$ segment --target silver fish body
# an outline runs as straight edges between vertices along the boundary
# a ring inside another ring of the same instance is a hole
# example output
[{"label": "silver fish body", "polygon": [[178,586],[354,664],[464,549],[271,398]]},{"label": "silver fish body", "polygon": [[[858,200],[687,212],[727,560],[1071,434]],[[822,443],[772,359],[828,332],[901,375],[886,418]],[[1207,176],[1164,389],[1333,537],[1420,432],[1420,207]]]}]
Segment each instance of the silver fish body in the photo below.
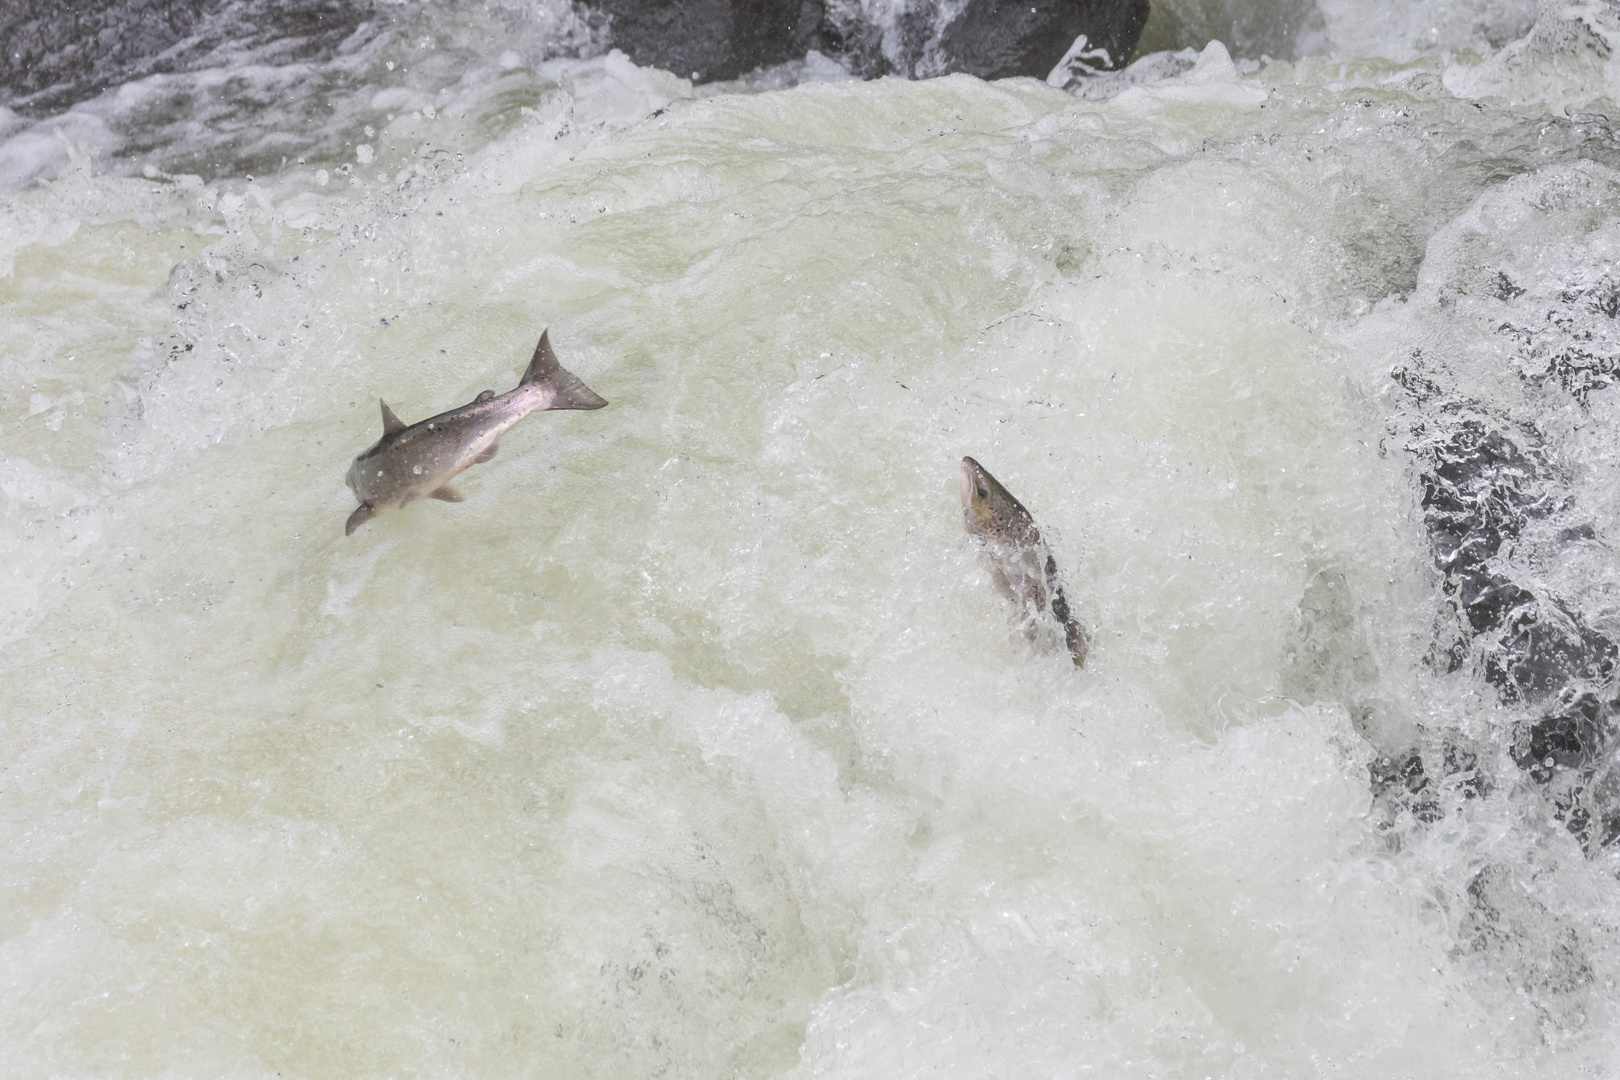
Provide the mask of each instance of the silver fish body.
[{"label": "silver fish body", "polygon": [[1083,666],[1089,647],[1090,637],[1069,609],[1055,561],[1027,509],[974,458],[963,457],[961,469],[961,493],[966,531],[979,542],[981,559],[1000,592],[1014,604],[1027,637],[1036,638],[1040,623],[1048,614],[1063,630],[1065,643],[1075,666]]},{"label": "silver fish body", "polygon": [[423,497],[458,503],[463,498],[447,483],[470,466],[490,460],[498,450],[500,436],[532,412],[559,409],[592,410],[608,403],[559,365],[551,349],[548,333],[543,333],[530,364],[518,386],[503,395],[484,390],[472,403],[407,426],[382,402],[383,436],[353,461],[345,480],[361,503],[346,522],[346,535],[352,534],[358,526],[382,510],[401,508]]}]

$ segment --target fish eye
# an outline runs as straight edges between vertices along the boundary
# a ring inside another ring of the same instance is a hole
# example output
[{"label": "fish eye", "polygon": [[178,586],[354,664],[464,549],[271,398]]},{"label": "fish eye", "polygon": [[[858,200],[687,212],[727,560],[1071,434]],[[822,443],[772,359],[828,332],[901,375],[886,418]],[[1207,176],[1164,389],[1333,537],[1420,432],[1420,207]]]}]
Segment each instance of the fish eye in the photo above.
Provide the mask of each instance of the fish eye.
[{"label": "fish eye", "polygon": [[982,487],[977,487],[977,496],[982,499],[988,498],[988,490]]}]

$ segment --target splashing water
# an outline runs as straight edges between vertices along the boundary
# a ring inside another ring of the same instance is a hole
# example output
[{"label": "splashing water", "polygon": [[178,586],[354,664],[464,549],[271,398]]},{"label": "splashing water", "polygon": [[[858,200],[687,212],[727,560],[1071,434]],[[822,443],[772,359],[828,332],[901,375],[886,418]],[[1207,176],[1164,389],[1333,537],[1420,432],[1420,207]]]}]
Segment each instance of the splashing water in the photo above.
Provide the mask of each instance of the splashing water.
[{"label": "splashing water", "polygon": [[[1300,15],[1296,60],[1234,62],[1222,46],[1156,54],[1065,94],[1034,80],[850,81],[825,57],[703,90],[598,49],[567,9],[408,7],[327,57],[151,74],[55,116],[5,119],[0,210],[0,547],[0,806],[11,842],[0,865],[0,1071],[8,1075],[1583,1076],[1619,1068],[1620,784],[1614,764],[1620,144],[1611,125],[1620,16],[1601,3],[1470,9],[1437,30],[1337,1]],[[379,395],[410,423],[515,381],[545,326],[564,365],[614,404],[603,412],[537,414],[460,482],[464,504],[420,503],[343,538],[348,461],[377,438]],[[1022,640],[962,532],[956,463],[971,453],[1035,514],[1095,645],[1084,669]]]}]

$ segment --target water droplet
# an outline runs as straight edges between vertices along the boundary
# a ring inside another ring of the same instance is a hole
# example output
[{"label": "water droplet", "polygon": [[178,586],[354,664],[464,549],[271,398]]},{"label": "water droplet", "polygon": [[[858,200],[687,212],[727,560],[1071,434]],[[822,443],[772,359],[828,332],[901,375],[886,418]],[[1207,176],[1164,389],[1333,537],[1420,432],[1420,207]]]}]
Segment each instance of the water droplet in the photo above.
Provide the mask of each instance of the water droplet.
[{"label": "water droplet", "polygon": [[413,474],[420,475],[423,471],[421,465],[417,465],[413,467]]}]

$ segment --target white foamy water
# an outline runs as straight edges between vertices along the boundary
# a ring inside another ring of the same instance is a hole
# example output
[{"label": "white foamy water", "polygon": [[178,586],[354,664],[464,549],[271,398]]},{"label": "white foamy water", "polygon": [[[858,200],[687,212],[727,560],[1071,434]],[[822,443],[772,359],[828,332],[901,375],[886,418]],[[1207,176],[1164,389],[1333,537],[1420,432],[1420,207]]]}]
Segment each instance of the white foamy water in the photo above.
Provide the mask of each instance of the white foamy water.
[{"label": "white foamy water", "polygon": [[[1514,639],[1459,631],[1424,504],[1426,465],[1458,417],[1485,417],[1527,448],[1523,485],[1543,505],[1488,564],[1612,639],[1617,621],[1616,259],[1620,257],[1620,149],[1611,126],[1620,17],[1606,4],[1549,4],[1511,41],[1487,40],[1513,13],[1484,8],[1428,45],[1401,19],[1383,40],[1336,3],[1316,14],[1328,55],[1236,66],[1222,47],[1156,59],[1084,99],[1031,80],[843,81],[823,57],[736,87],[705,88],[580,47],[564,23],[526,18],[528,39],[481,50],[435,8],[341,56],[330,118],[296,131],[274,71],[235,70],[258,103],[229,136],[183,130],[208,76],[156,76],[47,122],[11,120],[0,222],[0,640],[0,1073],[9,1076],[644,1076],[1579,1077],[1620,1071],[1620,860],[1518,763],[1543,691],[1509,700],[1487,676]],[[602,412],[535,414],[458,483],[465,503],[422,502],[343,537],[348,462],[380,435],[379,396],[409,423],[514,384],[545,326],[564,365],[612,403]],[[956,484],[964,453],[987,466],[1040,522],[1095,645],[1085,670],[1009,635],[1008,611],[964,538]],[[1422,799],[1375,795],[1380,763],[1415,753],[1429,777]],[[1602,818],[1604,748],[1584,798]]]}]

